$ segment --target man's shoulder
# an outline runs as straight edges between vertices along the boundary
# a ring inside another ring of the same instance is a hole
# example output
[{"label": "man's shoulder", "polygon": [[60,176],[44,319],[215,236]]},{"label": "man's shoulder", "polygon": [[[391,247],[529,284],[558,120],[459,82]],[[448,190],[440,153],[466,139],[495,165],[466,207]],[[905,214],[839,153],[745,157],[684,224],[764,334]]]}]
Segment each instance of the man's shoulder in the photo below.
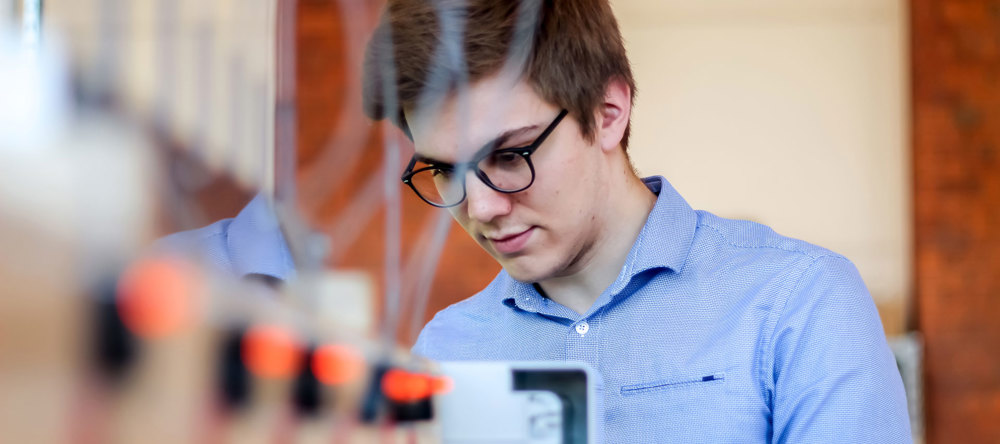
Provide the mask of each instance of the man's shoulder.
[{"label": "man's shoulder", "polygon": [[508,278],[502,270],[488,286],[474,295],[452,304],[436,313],[434,317],[424,326],[413,348],[414,353],[436,359],[441,359],[449,344],[457,344],[456,339],[465,338],[479,330],[483,325],[495,323],[502,309],[506,308],[503,304],[504,294],[506,290]]},{"label": "man's shoulder", "polygon": [[233,219],[227,218],[215,222],[200,228],[192,229],[178,232],[167,235],[156,241],[155,246],[165,248],[173,248],[188,247],[194,245],[202,245],[207,241],[224,238],[227,230]]},{"label": "man's shoulder", "polygon": [[227,244],[227,236],[229,227],[233,220],[232,218],[226,218],[200,228],[173,233],[159,239],[151,246],[151,252],[158,254],[165,254],[176,255],[188,259],[228,269],[231,265]]},{"label": "man's shoulder", "polygon": [[460,319],[469,322],[490,322],[496,312],[501,309],[508,278],[502,270],[484,289],[469,297],[452,304],[438,312],[431,321],[431,323],[440,323]]},{"label": "man's shoulder", "polygon": [[704,231],[699,249],[706,252],[699,255],[701,270],[726,271],[721,279],[731,279],[735,276],[744,281],[755,282],[758,287],[773,290],[753,293],[768,300],[773,310],[768,322],[773,323],[780,317],[785,318],[793,311],[810,311],[809,307],[824,306],[827,310],[827,315],[834,318],[845,317],[858,319],[875,311],[874,303],[856,266],[844,256],[821,246],[779,234],[769,227],[756,222],[721,218],[706,212],[699,212],[699,231]]},{"label": "man's shoulder", "polygon": [[782,257],[799,258],[807,262],[811,262],[822,257],[831,257],[844,258],[843,256],[828,249],[803,240],[783,235],[768,226],[754,221],[724,218],[706,211],[698,210],[698,230],[701,242],[711,242],[732,248],[735,252],[750,253],[759,253],[765,257]]},{"label": "man's shoulder", "polygon": [[180,255],[204,265],[216,267],[220,271],[240,277],[248,275],[264,275],[283,280],[293,275],[295,265],[272,207],[264,195],[259,194],[246,205],[235,218],[221,220],[199,229],[185,231],[166,236],[155,243],[152,250]]}]

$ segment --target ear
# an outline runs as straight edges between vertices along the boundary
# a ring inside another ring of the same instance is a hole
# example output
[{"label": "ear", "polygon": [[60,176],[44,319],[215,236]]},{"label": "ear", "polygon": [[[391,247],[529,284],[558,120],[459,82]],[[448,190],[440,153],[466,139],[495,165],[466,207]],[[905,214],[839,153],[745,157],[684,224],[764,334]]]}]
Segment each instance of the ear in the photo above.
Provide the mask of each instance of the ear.
[{"label": "ear", "polygon": [[616,78],[608,82],[605,89],[604,98],[596,113],[596,136],[603,151],[608,151],[620,149],[620,144],[630,119],[631,107],[631,91],[627,83],[620,79]]}]

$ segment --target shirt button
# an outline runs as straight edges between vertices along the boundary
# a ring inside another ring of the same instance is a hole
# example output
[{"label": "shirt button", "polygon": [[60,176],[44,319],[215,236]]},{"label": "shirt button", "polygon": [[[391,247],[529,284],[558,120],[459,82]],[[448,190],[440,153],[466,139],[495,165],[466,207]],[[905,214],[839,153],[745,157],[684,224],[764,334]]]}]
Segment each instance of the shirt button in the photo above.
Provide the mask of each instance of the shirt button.
[{"label": "shirt button", "polygon": [[576,325],[576,331],[582,336],[586,334],[589,330],[589,324],[585,321],[581,322]]}]

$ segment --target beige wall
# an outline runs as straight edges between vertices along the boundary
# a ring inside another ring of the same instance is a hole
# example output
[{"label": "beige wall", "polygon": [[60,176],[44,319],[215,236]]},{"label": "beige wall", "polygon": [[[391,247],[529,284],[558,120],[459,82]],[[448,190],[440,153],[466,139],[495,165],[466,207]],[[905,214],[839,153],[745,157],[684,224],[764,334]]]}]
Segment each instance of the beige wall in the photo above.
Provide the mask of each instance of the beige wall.
[{"label": "beige wall", "polygon": [[889,331],[902,329],[900,314],[910,292],[910,199],[908,167],[905,12],[902,0],[613,0],[636,73],[639,95],[634,111],[632,157],[642,174],[664,174],[695,208],[708,210],[723,216],[755,220],[770,225],[780,233],[814,242],[843,254],[856,263],[882,310]]}]

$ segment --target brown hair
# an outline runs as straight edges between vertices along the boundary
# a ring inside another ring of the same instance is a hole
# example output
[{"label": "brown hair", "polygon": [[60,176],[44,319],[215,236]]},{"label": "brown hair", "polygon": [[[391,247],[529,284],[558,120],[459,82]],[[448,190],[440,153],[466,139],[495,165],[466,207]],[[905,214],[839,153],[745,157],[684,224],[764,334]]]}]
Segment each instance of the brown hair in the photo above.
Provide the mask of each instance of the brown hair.
[{"label": "brown hair", "polygon": [[[603,101],[606,86],[612,79],[620,79],[629,86],[634,101],[635,84],[617,23],[607,0],[389,0],[366,51],[362,93],[366,115],[375,120],[389,118],[409,135],[409,129],[401,110],[415,108],[422,96],[436,97],[458,90],[461,86],[497,73],[510,61],[519,65],[528,82],[542,99],[568,110],[576,118],[585,137],[592,138],[595,130],[594,112]],[[629,130],[627,126],[621,142],[624,149],[628,146]],[[397,97],[386,97],[384,91],[392,91],[394,86]],[[389,88],[383,83],[393,77],[396,83]],[[462,60],[456,60],[454,56],[460,49]]]}]

